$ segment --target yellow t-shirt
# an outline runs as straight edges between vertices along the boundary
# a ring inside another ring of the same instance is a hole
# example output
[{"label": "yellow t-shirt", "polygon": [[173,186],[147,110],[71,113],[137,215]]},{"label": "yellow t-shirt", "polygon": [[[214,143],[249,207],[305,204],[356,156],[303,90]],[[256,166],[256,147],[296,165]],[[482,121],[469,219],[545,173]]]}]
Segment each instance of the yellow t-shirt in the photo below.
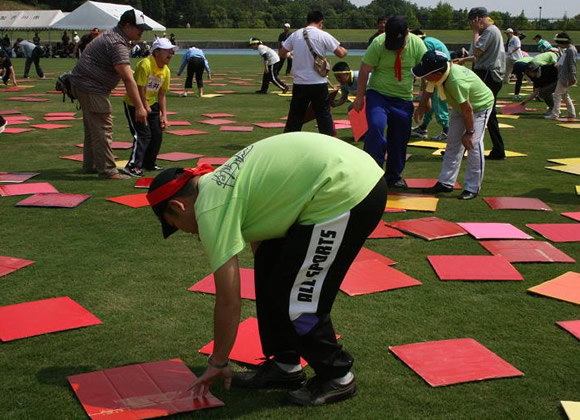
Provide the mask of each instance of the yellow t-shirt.
[{"label": "yellow t-shirt", "polygon": [[[166,91],[169,89],[170,79],[170,69],[165,64],[162,69],[158,67],[154,57],[152,55],[141,60],[137,63],[134,78],[138,86],[142,87],[146,87],[146,97],[149,105],[152,105],[157,102],[157,94],[160,89]],[[128,94],[125,94],[124,100],[128,105],[135,106]]]}]

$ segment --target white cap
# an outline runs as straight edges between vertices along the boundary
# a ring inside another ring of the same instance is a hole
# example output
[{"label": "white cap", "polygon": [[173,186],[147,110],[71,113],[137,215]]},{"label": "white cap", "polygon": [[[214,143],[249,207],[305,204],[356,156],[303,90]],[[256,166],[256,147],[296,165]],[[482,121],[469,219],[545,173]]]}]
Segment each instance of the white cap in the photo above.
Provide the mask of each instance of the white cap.
[{"label": "white cap", "polygon": [[505,30],[505,33],[514,33],[514,30],[511,28],[509,28]]},{"label": "white cap", "polygon": [[172,49],[175,51],[179,49],[179,47],[172,44],[171,43],[167,38],[158,38],[156,39],[155,39],[152,45],[152,52],[156,50],[157,49],[168,49],[166,50]]},{"label": "white cap", "polygon": [[283,26],[286,28],[290,28],[290,24],[289,23],[285,23]]}]

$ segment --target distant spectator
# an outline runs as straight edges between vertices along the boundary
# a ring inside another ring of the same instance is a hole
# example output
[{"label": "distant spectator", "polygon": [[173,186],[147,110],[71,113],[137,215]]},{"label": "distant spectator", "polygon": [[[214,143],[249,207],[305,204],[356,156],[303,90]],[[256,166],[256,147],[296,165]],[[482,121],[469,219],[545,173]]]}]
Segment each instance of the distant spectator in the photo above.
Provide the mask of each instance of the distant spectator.
[{"label": "distant spectator", "polygon": [[539,53],[548,51],[552,49],[552,46],[550,42],[542,38],[541,34],[536,34],[533,39],[537,42],[537,48]]},{"label": "distant spectator", "polygon": [[567,118],[576,118],[576,112],[575,107],[569,95],[569,88],[577,83],[577,65],[578,53],[569,35],[565,32],[561,32],[556,35],[554,39],[557,45],[563,52],[557,64],[558,72],[558,81],[554,95],[554,104],[551,115],[547,116],[546,118],[554,119],[559,117],[562,99],[565,101],[567,108]]},{"label": "distant spectator", "polygon": [[22,51],[26,59],[24,71],[23,78],[28,78],[31,65],[34,63],[37,74],[39,78],[43,79],[45,78],[44,73],[40,65],[40,59],[42,55],[42,47],[36,45],[19,37],[16,42],[18,46]]},{"label": "distant spectator", "polygon": [[[144,57],[148,57],[151,53],[151,48],[150,44],[146,41],[143,41],[143,46],[141,52],[141,57],[146,58]],[[158,37],[155,39],[159,39]]]},{"label": "distant spectator", "polygon": [[136,43],[131,50],[131,57],[134,58],[140,58],[142,54],[141,53],[141,48],[139,44],[137,43]]},{"label": "distant spectator", "polygon": [[75,45],[75,47],[73,51],[73,57],[80,58],[83,52],[89,44],[91,42],[96,38],[99,34],[100,33],[98,28],[93,28],[91,32],[82,36],[80,39],[79,43]]},{"label": "distant spectator", "polygon": [[17,87],[17,82],[13,65],[10,58],[5,51],[0,51],[0,75],[5,86],[8,84],[8,80],[12,79],[13,85]]},{"label": "distant spectator", "polygon": [[282,93],[285,93],[289,90],[285,83],[278,78],[278,74],[280,69],[280,58],[276,52],[262,43],[258,38],[251,38],[249,42],[249,47],[258,51],[258,54],[263,58],[264,66],[264,71],[262,79],[262,85],[260,90],[255,92],[259,94],[267,94],[270,81],[277,87],[282,90]]},{"label": "distant spectator", "polygon": [[75,31],[73,31],[73,36],[72,41],[75,46],[80,43],[80,38],[77,32]]},{"label": "distant spectator", "polygon": [[521,40],[517,35],[517,31],[515,31],[511,28],[508,28],[505,32],[508,38],[506,53],[506,67],[504,79],[504,83],[508,83],[510,78],[515,61],[516,61],[523,57],[521,46]]},{"label": "distant spectator", "polygon": [[176,43],[176,39],[174,34],[172,33],[171,33],[169,38],[169,42],[170,41],[172,45],[177,45]]},{"label": "distant spectator", "polygon": [[368,41],[368,45],[370,46],[370,45],[375,38],[385,32],[385,27],[388,19],[384,16],[382,16],[377,19],[377,32],[370,37]]},{"label": "distant spectator", "polygon": [[10,39],[7,33],[6,33],[4,37],[2,39],[1,45],[3,50],[4,50],[9,58],[12,57],[12,47]]},{"label": "distant spectator", "polygon": [[[290,24],[286,22],[283,26],[283,32],[279,34],[278,40],[279,44],[279,48],[281,48],[283,43],[290,35]],[[292,59],[291,55],[287,55],[289,56],[282,58],[281,56],[280,59],[279,69],[281,72],[285,61],[288,61],[285,73],[287,75],[291,74],[292,65]]]},{"label": "distant spectator", "polygon": [[35,34],[32,41],[34,44],[35,45],[40,46],[40,38],[38,32],[35,32]]},{"label": "distant spectator", "polygon": [[192,82],[195,74],[196,82],[200,98],[203,96],[203,73],[205,69],[207,71],[209,80],[211,80],[211,70],[207,59],[202,49],[192,46],[184,53],[181,64],[177,74],[179,77],[187,64],[187,74],[183,91],[182,96],[187,97],[187,89],[192,89]]},{"label": "distant spectator", "polygon": [[189,29],[191,28],[191,26],[189,22],[186,23],[186,28]]},{"label": "distant spectator", "polygon": [[306,111],[311,103],[316,118],[319,132],[323,134],[334,135],[335,131],[330,109],[328,86],[328,79],[318,73],[314,67],[314,58],[305,39],[305,34],[310,41],[313,51],[319,56],[325,56],[328,51],[340,58],[345,57],[348,52],[335,38],[323,30],[323,14],[319,11],[311,11],[307,16],[307,26],[293,33],[284,41],[280,50],[280,56],[285,57],[291,51],[294,59],[292,71],[294,82],[292,90],[292,99],[284,132],[301,131]]},{"label": "distant spectator", "polygon": [[61,39],[62,41],[62,45],[65,49],[67,47],[70,41],[70,39],[68,35],[67,31],[64,31],[62,38]]}]

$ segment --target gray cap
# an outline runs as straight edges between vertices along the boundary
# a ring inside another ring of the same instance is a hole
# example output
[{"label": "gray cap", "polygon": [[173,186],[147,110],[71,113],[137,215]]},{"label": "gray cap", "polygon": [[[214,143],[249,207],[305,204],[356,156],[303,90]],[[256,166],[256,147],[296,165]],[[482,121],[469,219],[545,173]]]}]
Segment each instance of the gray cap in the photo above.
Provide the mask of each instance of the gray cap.
[{"label": "gray cap", "polygon": [[484,7],[475,7],[470,10],[468,14],[468,20],[472,20],[477,18],[490,16],[489,15],[487,9]]}]

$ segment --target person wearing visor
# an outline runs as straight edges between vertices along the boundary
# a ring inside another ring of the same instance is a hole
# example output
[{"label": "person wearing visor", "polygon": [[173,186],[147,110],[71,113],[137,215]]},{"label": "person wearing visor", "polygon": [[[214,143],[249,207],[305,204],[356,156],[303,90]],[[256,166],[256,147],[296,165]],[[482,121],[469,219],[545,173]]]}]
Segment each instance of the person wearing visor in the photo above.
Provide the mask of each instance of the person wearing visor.
[{"label": "person wearing visor", "polygon": [[465,150],[468,150],[467,165],[464,183],[464,190],[458,198],[462,200],[469,200],[475,198],[480,190],[484,173],[484,147],[483,143],[486,126],[494,106],[494,98],[493,93],[475,73],[464,66],[452,64],[444,53],[437,51],[429,51],[423,57],[420,63],[412,69],[412,74],[418,78],[424,78],[428,83],[420,104],[415,114],[415,119],[420,120],[430,107],[430,103],[435,87],[440,98],[447,101],[453,108],[450,117],[449,134],[443,159],[443,165],[435,186],[423,190],[424,193],[431,194],[452,192],[458,175]]},{"label": "person wearing visor", "polygon": [[256,51],[263,58],[264,66],[261,89],[255,92],[261,94],[267,94],[270,82],[283,91],[281,93],[287,93],[288,87],[284,82],[279,79],[278,74],[280,70],[280,57],[274,50],[263,44],[260,39],[252,37],[249,41],[248,47]]},{"label": "person wearing visor", "polygon": [[[337,107],[347,102],[349,94],[356,95],[358,88],[358,78],[359,72],[351,70],[348,63],[342,61],[335,64],[332,69],[334,75],[336,79],[340,84],[339,88],[341,93],[340,98],[336,99],[331,102],[331,107]],[[349,103],[348,108],[349,112],[352,108],[352,103]]]},{"label": "person wearing visor", "polygon": [[562,54],[556,65],[558,69],[558,82],[554,94],[554,104],[551,115],[544,118],[553,119],[559,118],[560,114],[562,100],[566,103],[567,113],[567,118],[576,118],[576,112],[574,104],[571,99],[569,93],[569,88],[577,83],[577,65],[578,53],[569,35],[565,32],[561,32],[556,35],[554,39],[558,47],[562,50]]},{"label": "person wearing visor", "polygon": [[145,30],[151,30],[150,26],[146,24],[144,15],[130,8],[121,17],[117,26],[94,39],[87,47],[71,73],[72,92],[78,100],[83,113],[84,136],[83,159],[83,172],[88,173],[97,173],[100,178],[116,180],[130,179],[128,175],[120,174],[116,167],[115,158],[110,145],[113,139],[112,106],[108,96],[122,79],[128,94],[135,108],[135,121],[147,125],[147,111],[141,100],[138,88],[135,82],[130,64],[131,41],[139,41]]},{"label": "person wearing visor", "polygon": [[178,47],[174,45],[166,38],[158,38],[153,42],[151,55],[141,60],[137,63],[134,76],[141,100],[147,112],[147,124],[136,121],[135,116],[136,108],[129,94],[125,95],[124,100],[125,114],[133,140],[133,148],[129,159],[122,171],[126,174],[135,177],[140,177],[144,175],[143,169],[151,171],[161,169],[156,163],[156,158],[161,147],[163,136],[163,130],[168,126],[166,102],[166,93],[169,89],[170,83],[170,70],[168,66]]},{"label": "person wearing visor", "polygon": [[[366,100],[366,113],[368,128],[363,149],[374,158],[379,167],[383,168],[385,161],[385,152],[388,152],[385,177],[389,187],[405,189],[407,185],[401,175],[405,165],[407,145],[410,138],[413,113],[413,76],[409,69],[419,63],[427,48],[420,38],[409,32],[406,20],[400,16],[393,16],[387,20],[385,33],[376,37],[366,51],[359,70],[357,97],[352,108],[360,113]],[[387,131],[385,138],[385,127]]]},{"label": "person wearing visor", "polygon": [[[214,315],[214,350],[208,361],[208,368],[191,386],[194,397],[205,394],[216,379],[224,378],[226,390],[233,386],[253,389],[272,388],[294,389],[286,395],[289,402],[298,405],[320,405],[350,398],[356,394],[355,378],[351,371],[354,359],[336,340],[330,314],[338,290],[350,266],[366,239],[382,218],[388,190],[382,172],[365,152],[332,137],[311,132],[293,132],[274,136],[247,146],[214,171],[208,164],[193,169],[173,168],[163,171],[152,181],[147,198],[162,227],[165,239],[178,230],[198,235],[208,256],[215,280],[216,292]],[[247,243],[251,243],[254,254],[256,306],[261,344],[267,359],[257,370],[232,374],[228,362],[240,319],[240,279],[237,256]],[[300,356],[309,363],[317,375],[306,382],[306,375],[300,364]]]}]

